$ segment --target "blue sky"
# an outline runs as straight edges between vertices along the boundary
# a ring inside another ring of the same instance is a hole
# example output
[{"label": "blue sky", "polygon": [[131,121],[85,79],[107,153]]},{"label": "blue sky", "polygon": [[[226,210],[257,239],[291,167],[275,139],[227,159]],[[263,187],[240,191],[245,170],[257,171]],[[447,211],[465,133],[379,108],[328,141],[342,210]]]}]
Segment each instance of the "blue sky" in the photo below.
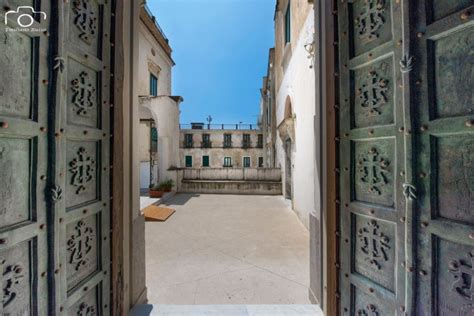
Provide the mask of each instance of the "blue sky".
[{"label": "blue sky", "polygon": [[213,123],[255,123],[258,115],[261,83],[266,71],[269,48],[273,46],[274,38],[273,20],[275,0],[148,0],[147,4],[168,38],[173,51],[173,58],[176,64],[173,70],[173,94],[184,96],[184,101],[181,105],[181,123],[204,122],[208,115],[213,116]]}]

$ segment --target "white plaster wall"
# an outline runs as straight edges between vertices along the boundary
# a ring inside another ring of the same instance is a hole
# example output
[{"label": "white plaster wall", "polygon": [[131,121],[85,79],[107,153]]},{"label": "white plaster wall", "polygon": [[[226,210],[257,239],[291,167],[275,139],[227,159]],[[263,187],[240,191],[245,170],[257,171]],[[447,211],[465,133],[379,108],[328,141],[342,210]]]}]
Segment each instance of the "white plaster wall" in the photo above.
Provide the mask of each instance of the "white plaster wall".
[{"label": "white plaster wall", "polygon": [[169,168],[174,167],[180,167],[179,144],[179,138],[180,134],[179,125],[179,103],[167,96],[160,96],[156,97],[150,97],[140,98],[140,105],[150,110],[153,115],[158,133],[158,178],[156,182],[160,182],[170,178],[176,182],[176,171],[170,171]]},{"label": "white plaster wall", "polygon": [[[172,71],[173,63],[164,50],[150,33],[142,21],[140,21],[139,30],[139,40],[138,79],[137,86],[138,94],[141,96],[149,95],[149,80],[150,76],[149,61],[162,68],[159,74],[155,73],[158,77],[158,95],[171,95],[172,91],[171,87]],[[152,54],[152,47],[155,52],[155,55]]]},{"label": "white plaster wall", "polygon": [[[293,50],[285,70],[283,79],[276,96],[276,120],[279,125],[284,118],[285,105],[287,97],[289,96],[295,118],[295,141],[292,154],[293,169],[292,174],[293,208],[305,226],[309,228],[309,215],[314,209],[315,176],[314,169],[315,146],[314,141],[314,111],[315,97],[314,92],[315,80],[314,69],[310,69],[310,60],[307,58],[308,54],[304,48],[305,44],[313,41],[314,21],[313,13],[311,10],[307,17],[296,46],[293,46]],[[285,183],[285,155],[282,141],[278,134],[276,142],[276,167],[281,167],[283,174],[283,183]]]}]

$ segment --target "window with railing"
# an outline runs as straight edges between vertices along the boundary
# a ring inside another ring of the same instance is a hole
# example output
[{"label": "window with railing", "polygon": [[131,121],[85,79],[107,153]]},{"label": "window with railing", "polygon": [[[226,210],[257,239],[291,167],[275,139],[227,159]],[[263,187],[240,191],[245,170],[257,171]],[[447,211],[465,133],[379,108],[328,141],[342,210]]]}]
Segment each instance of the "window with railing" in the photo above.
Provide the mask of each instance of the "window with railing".
[{"label": "window with railing", "polygon": [[251,143],[250,134],[243,134],[242,147],[245,148],[249,148],[251,147]]},{"label": "window with railing", "polygon": [[257,147],[259,148],[263,148],[263,134],[258,134]]},{"label": "window with railing", "polygon": [[204,148],[211,148],[211,145],[210,134],[202,134],[202,138],[201,147]]},{"label": "window with railing", "polygon": [[223,147],[226,148],[231,148],[232,146],[232,134],[224,134],[224,140]]},{"label": "window with railing", "polygon": [[185,134],[184,143],[184,147],[187,148],[192,148],[193,146],[193,134]]}]

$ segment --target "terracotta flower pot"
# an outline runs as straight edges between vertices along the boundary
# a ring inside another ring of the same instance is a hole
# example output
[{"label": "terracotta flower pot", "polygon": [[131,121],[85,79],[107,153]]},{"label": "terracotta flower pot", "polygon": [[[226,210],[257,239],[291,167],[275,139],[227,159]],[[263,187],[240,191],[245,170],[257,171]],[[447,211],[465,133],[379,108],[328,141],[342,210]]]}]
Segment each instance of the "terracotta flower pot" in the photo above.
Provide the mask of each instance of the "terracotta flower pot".
[{"label": "terracotta flower pot", "polygon": [[150,189],[149,192],[149,197],[154,198],[161,198],[163,196],[164,192],[165,191],[160,190],[156,190]]}]

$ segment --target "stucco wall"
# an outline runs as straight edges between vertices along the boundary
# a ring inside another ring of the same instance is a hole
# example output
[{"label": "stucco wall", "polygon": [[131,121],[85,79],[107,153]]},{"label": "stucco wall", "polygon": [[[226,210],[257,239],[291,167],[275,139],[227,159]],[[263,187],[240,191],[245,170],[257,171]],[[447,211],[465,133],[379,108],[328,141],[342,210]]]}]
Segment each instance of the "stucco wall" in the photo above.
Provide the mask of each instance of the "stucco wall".
[{"label": "stucco wall", "polygon": [[158,95],[171,95],[172,91],[171,86],[172,72],[173,62],[150,33],[142,21],[140,21],[139,28],[139,48],[137,88],[139,96],[144,96],[150,94],[149,88],[150,72],[158,77]]},{"label": "stucco wall", "polygon": [[[305,27],[308,14],[312,14],[313,5],[307,0],[277,0],[277,10],[275,16],[275,71],[276,87],[279,88],[283,80],[284,74],[284,58],[290,57],[297,48],[301,33]],[[288,1],[290,1],[291,11],[291,40],[288,46],[285,42],[284,25],[284,16],[286,12],[288,4]]]},{"label": "stucco wall", "polygon": [[[157,183],[169,179],[176,181],[176,172],[168,170],[169,168],[180,167],[179,146],[179,112],[179,103],[170,97],[166,96],[160,96],[156,97],[140,97],[140,105],[145,108],[149,109],[153,115],[158,133],[158,158],[157,156],[158,172]],[[141,140],[142,143],[147,140]]]},{"label": "stucco wall", "polygon": [[[180,150],[180,158],[181,166],[185,167],[185,156],[189,155],[193,156],[193,167],[196,168],[202,167],[202,156],[209,155],[210,165],[211,168],[222,168],[224,163],[224,157],[232,157],[232,167],[239,168],[243,166],[243,157],[249,156],[251,160],[251,167],[254,168],[258,167],[258,157],[263,157],[264,153],[262,148],[256,148],[258,139],[258,134],[262,134],[262,132],[257,130],[200,130],[184,129],[180,131]],[[210,134],[210,137],[212,148],[201,148],[202,134],[205,133]],[[194,148],[183,148],[185,134],[192,134],[193,136]],[[226,133],[232,134],[232,142],[233,148],[223,148],[224,134],[228,134]],[[243,134],[250,134],[251,144],[252,148],[242,148],[242,142]]]},{"label": "stucco wall", "polygon": [[[276,97],[277,107],[277,124],[283,121],[285,113],[285,104],[289,98],[293,111],[295,135],[295,141],[292,147],[292,176],[293,208],[307,228],[309,224],[309,213],[314,210],[315,175],[314,170],[315,147],[314,140],[314,108],[315,100],[314,89],[315,83],[314,70],[309,68],[310,64],[304,45],[313,41],[314,19],[313,12],[309,10],[298,41],[293,47],[292,55],[289,61]],[[283,174],[283,183],[285,183],[285,156],[282,139],[278,136],[276,145],[277,153],[276,167],[281,167]]]}]

